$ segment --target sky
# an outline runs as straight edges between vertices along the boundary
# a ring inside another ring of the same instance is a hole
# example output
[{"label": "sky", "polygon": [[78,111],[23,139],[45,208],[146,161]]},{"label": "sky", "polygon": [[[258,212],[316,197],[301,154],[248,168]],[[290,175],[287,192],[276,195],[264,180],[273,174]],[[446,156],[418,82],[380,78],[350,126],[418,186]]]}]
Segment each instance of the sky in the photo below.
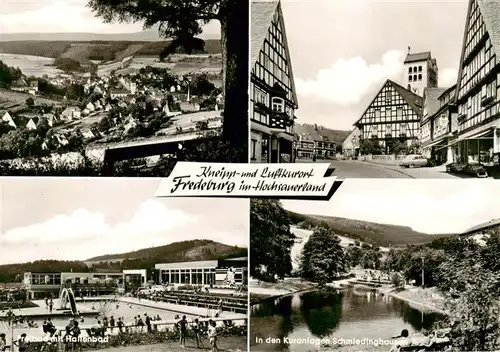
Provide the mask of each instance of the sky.
[{"label": "sky", "polygon": [[351,130],[354,122],[358,120],[388,77],[399,83],[403,80],[402,64],[410,46],[413,53],[431,51],[438,64],[439,87],[449,87],[456,83],[468,0],[288,0],[281,0],[298,99],[297,122],[322,125],[331,129]]},{"label": "sky", "polygon": [[430,180],[378,179],[350,179],[345,181],[334,195],[330,201],[301,201],[283,200],[282,204],[286,209],[303,214],[331,216],[378,223],[408,226],[417,231],[430,234],[460,233],[472,227],[491,220],[500,218],[500,184],[497,180],[475,179],[453,180],[442,180],[434,179]]},{"label": "sky", "polygon": [[[33,32],[42,33],[62,33],[66,32],[101,33],[109,34],[120,33],[130,33],[139,32],[143,29],[141,23],[122,24],[118,23],[112,24],[105,24],[99,18],[95,18],[90,9],[86,7],[87,0],[0,0],[0,31],[6,33],[29,33]],[[217,22],[207,24],[201,37],[220,37],[220,24]]]},{"label": "sky", "polygon": [[248,247],[249,201],[244,199],[180,198],[152,198],[160,183],[159,179],[138,178],[130,179],[116,178],[112,179],[96,178],[91,179],[67,178],[2,178],[0,182],[1,196],[1,206],[0,265],[46,259],[69,260],[85,260],[98,255],[122,253],[150,247],[166,245],[174,242],[197,239],[209,239],[229,245]]}]

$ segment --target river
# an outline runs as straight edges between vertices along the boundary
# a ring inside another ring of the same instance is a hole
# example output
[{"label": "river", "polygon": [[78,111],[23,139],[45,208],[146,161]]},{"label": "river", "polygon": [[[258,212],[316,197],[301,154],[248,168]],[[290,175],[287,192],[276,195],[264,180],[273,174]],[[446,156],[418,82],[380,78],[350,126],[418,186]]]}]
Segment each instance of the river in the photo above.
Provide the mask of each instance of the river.
[{"label": "river", "polygon": [[[392,337],[400,334],[403,329],[407,329],[411,334],[429,328],[441,318],[437,313],[425,314],[410,307],[403,302],[396,299],[371,292],[365,292],[359,293],[352,290],[325,292],[318,291],[298,293],[288,296],[264,301],[260,304],[253,306],[251,311],[250,344],[260,351],[273,351],[304,352],[318,349],[317,342],[321,339],[332,342],[341,339],[349,340],[356,339],[379,340],[388,340]],[[288,343],[291,341],[298,341],[301,343]]]}]

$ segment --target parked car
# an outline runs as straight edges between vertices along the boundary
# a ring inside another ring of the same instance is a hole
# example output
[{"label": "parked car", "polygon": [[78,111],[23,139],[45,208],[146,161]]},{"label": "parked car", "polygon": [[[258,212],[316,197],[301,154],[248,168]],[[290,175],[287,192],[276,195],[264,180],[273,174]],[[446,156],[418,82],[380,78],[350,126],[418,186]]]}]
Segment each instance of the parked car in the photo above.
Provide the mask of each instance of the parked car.
[{"label": "parked car", "polygon": [[481,178],[488,177],[487,171],[483,165],[479,163],[451,163],[446,165],[446,172],[450,173],[465,174]]},{"label": "parked car", "polygon": [[399,165],[402,167],[412,168],[417,167],[423,167],[428,166],[428,159],[425,157],[421,155],[409,155],[402,159]]}]

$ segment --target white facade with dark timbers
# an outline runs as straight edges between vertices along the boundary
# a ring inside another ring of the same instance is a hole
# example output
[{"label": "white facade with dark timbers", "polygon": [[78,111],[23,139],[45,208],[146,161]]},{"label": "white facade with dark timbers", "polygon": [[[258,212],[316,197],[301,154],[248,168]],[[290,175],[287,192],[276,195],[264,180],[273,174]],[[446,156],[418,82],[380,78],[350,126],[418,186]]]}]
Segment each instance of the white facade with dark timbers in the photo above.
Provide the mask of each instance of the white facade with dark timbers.
[{"label": "white facade with dark timbers", "polygon": [[494,166],[499,165],[500,145],[500,66],[497,56],[500,52],[500,0],[470,0],[467,16],[455,99],[458,107],[458,139],[454,142],[457,146],[457,160],[464,162],[480,162],[486,166]]},{"label": "white facade with dark timbers", "polygon": [[407,147],[415,145],[419,137],[420,121],[422,114],[422,107],[423,101],[422,97],[403,87],[391,80],[387,80],[381,89],[370,104],[362,116],[354,125],[359,128],[360,140],[360,149],[362,153],[362,143],[374,143],[380,150],[384,154],[394,154],[394,149],[396,144],[403,144]]},{"label": "white facade with dark timbers", "polygon": [[295,157],[293,151],[295,111],[298,107],[291,63],[280,1],[256,1],[251,4],[251,55],[250,112],[251,126],[250,157],[252,162],[273,163],[294,162]]}]

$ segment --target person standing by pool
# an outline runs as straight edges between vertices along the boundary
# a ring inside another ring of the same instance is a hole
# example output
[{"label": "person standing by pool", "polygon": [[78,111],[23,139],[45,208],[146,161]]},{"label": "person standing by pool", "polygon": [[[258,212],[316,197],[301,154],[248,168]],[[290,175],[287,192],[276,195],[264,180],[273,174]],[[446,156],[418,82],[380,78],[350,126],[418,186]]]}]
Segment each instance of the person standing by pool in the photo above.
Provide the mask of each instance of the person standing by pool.
[{"label": "person standing by pool", "polygon": [[5,333],[0,333],[0,351],[6,351],[7,348],[6,337]]},{"label": "person standing by pool", "polygon": [[23,333],[20,338],[19,340],[13,342],[13,345],[17,346],[19,352],[26,352],[28,347],[28,343],[26,340],[26,333]]},{"label": "person standing by pool", "polygon": [[209,321],[208,328],[208,334],[209,340],[211,347],[211,352],[218,352],[217,341],[217,336],[216,325],[215,321],[214,321],[210,319]]},{"label": "person standing by pool", "polygon": [[151,333],[152,329],[151,322],[151,318],[146,314],[148,313],[144,313],[146,326],[147,328],[147,332],[150,333]]},{"label": "person standing by pool", "polygon": [[121,333],[123,332],[123,328],[124,322],[122,321],[121,317],[119,317],[117,323],[118,329],[120,334]]},{"label": "person standing by pool", "polygon": [[111,316],[109,323],[110,323],[110,331],[112,334],[115,326],[115,321],[114,316]]},{"label": "person standing by pool", "polygon": [[200,348],[204,349],[204,345],[202,340],[201,329],[202,331],[201,326],[198,318],[196,318],[192,326],[192,329],[194,333],[195,337],[196,343],[197,348]]},{"label": "person standing by pool", "polygon": [[54,303],[52,299],[51,297],[48,303],[49,305],[49,312],[52,313]]},{"label": "person standing by pool", "polygon": [[187,323],[186,316],[184,315],[181,320],[179,320],[177,324],[179,328],[180,334],[180,344],[183,348],[185,345],[186,338],[187,332]]}]

